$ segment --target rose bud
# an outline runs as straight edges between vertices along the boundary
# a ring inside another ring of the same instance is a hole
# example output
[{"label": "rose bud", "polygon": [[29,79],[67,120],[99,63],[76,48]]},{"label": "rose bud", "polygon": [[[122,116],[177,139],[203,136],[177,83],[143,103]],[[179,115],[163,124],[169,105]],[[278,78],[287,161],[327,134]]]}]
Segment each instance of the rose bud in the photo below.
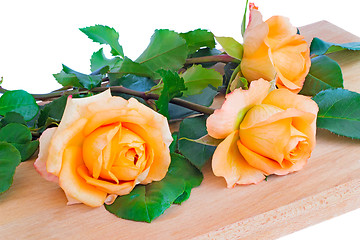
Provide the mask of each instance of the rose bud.
[{"label": "rose bud", "polygon": [[250,20],[244,34],[244,52],[241,64],[241,70],[245,78],[249,81],[256,80],[262,78],[268,81],[276,79],[276,85],[280,88],[286,88],[297,94],[302,88],[305,78],[309,71],[311,63],[310,56],[310,50],[303,36],[297,34],[297,30],[290,22],[288,18],[280,16],[274,16],[264,22],[261,14],[253,4],[250,4]]}]

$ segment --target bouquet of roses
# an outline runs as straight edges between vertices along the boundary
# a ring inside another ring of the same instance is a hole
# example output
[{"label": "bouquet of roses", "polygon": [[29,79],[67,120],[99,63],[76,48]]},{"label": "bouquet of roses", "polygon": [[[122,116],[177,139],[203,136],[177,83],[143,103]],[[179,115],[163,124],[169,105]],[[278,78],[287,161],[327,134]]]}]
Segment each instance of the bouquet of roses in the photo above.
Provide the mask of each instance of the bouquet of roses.
[{"label": "bouquet of roses", "polygon": [[[344,89],[341,68],[327,54],[343,50],[360,51],[360,43],[334,44],[315,38],[308,44],[297,28],[292,25],[287,17],[274,16],[264,22],[260,11],[251,2],[246,8],[242,24],[243,44],[230,37],[214,36],[210,31],[202,29],[181,33],[165,29],[156,30],[144,52],[135,60],[126,57],[119,42],[119,35],[114,29],[107,26],[97,25],[79,29],[96,43],[110,45],[113,58],[107,58],[102,48],[91,56],[91,74],[80,73],[64,65],[54,77],[63,87],[48,94],[31,94],[24,91],[0,89],[3,94],[0,98],[0,194],[10,188],[16,167],[23,161],[30,159],[39,148],[34,167],[45,179],[58,183],[68,199],[68,204],[83,203],[92,207],[104,205],[107,210],[119,217],[139,221],[151,222],[173,204],[180,204],[190,197],[191,189],[200,185],[203,179],[202,167],[210,160],[214,175],[224,178],[229,189],[239,184],[255,184],[267,179],[268,175],[285,175],[302,169],[310,157],[315,145],[316,128],[324,128],[334,133],[352,138],[360,139],[360,94]],[[217,109],[211,108],[214,100],[222,106]],[[223,50],[215,47],[217,41]]]}]

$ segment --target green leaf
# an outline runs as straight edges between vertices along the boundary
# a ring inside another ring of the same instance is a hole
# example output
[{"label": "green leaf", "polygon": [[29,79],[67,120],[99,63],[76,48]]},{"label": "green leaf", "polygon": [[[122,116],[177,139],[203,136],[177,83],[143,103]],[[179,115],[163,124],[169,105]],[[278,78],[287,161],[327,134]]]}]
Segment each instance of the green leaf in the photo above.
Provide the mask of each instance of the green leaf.
[{"label": "green leaf", "polygon": [[176,199],[175,200],[173,204],[179,204],[179,205],[183,202],[187,200],[190,196],[190,193],[185,191],[183,194],[182,194]]},{"label": "green leaf", "polygon": [[306,77],[303,87],[300,94],[311,96],[315,95],[319,92],[326,89],[333,88],[343,88],[343,78],[341,69],[337,62],[326,56],[322,56],[314,57],[311,61],[311,65],[309,73]]},{"label": "green leaf", "polygon": [[90,76],[103,75],[107,74],[110,70],[110,67],[107,65],[104,66],[94,71],[90,74]]},{"label": "green leaf", "polygon": [[112,76],[112,78],[116,77],[118,78],[123,76],[124,75],[129,74],[133,74],[139,76],[154,78],[158,74],[151,70],[146,66],[133,61],[129,58],[125,57],[120,66],[117,67],[113,69],[111,73],[108,74],[110,79]]},{"label": "green leaf", "polygon": [[113,204],[104,206],[110,212],[121,218],[138,221],[150,222],[159,216],[175,202],[178,204],[187,199],[184,195],[189,196],[192,188],[199,186],[203,178],[202,173],[193,166],[187,159],[180,155],[173,153],[171,156],[171,163],[167,174],[164,179],[158,182],[154,182],[145,186],[141,185],[136,186],[130,194],[118,197]]},{"label": "green leaf", "polygon": [[135,62],[137,62],[147,67],[154,72],[160,69],[171,70],[175,71],[181,68],[185,62],[188,55],[188,50],[186,42],[178,33],[165,29],[155,30],[155,32],[152,36],[150,42],[148,46]]},{"label": "green leaf", "polygon": [[178,132],[174,132],[173,134],[172,132],[172,136],[173,140],[170,146],[169,147],[170,152],[173,153],[177,152],[178,148]]},{"label": "green leaf", "polygon": [[241,60],[243,56],[243,45],[236,41],[234,38],[230,37],[215,37],[216,39],[226,52],[229,55],[237,59]]},{"label": "green leaf", "polygon": [[26,122],[24,118],[21,114],[14,112],[8,112],[4,115],[6,116],[0,121],[1,125],[2,126],[6,126],[8,124],[13,123],[17,123],[21,124],[26,125]]},{"label": "green leaf", "polygon": [[120,65],[122,61],[122,59],[118,57],[115,57],[111,59],[106,58],[106,57],[103,52],[103,48],[102,48],[98,51],[93,53],[90,60],[91,64],[91,71],[93,72],[107,65],[108,67],[109,65],[110,70]]},{"label": "green leaf", "polygon": [[[122,76],[118,77],[114,74],[115,75],[109,75],[110,82],[110,86],[122,86],[136,91],[145,92],[151,89],[155,84],[153,80],[147,77],[143,77],[134,75],[133,74],[129,74]],[[113,95],[119,96],[126,99],[135,98],[140,102],[144,104],[144,105],[148,105],[148,103],[143,99],[139,97],[136,97],[132,95],[123,93],[115,93],[114,91]],[[149,106],[152,107],[154,106]]]},{"label": "green leaf", "polygon": [[9,143],[26,143],[29,141],[31,141],[32,137],[30,130],[24,125],[17,123],[11,123],[0,129],[0,141],[5,141]]},{"label": "green leaf", "polygon": [[102,44],[106,44],[110,45],[112,55],[115,56],[119,55],[123,57],[124,57],[123,49],[121,45],[119,43],[119,33],[114,29],[107,26],[100,25],[97,25],[88,27],[82,28],[80,28],[80,32],[81,31],[85,34],[92,40],[95,42]]},{"label": "green leaf", "polygon": [[0,98],[0,115],[4,116],[9,112],[16,112],[22,115],[27,122],[36,116],[39,110],[39,107],[36,102],[33,96],[25,91],[21,90],[15,90],[13,91],[8,91],[3,94]]},{"label": "green leaf", "polygon": [[75,71],[64,65],[63,66],[63,71],[67,74],[74,74],[77,78],[80,84],[84,87],[90,90],[92,88],[100,86],[102,80],[102,76],[101,74],[97,75],[88,75]]},{"label": "green leaf", "polygon": [[67,102],[67,96],[63,96],[53,101],[50,103],[46,104],[40,112],[40,113],[39,117],[37,121],[37,125],[40,129],[40,127],[45,127],[45,128],[54,123],[58,123],[61,119]]},{"label": "green leaf", "polygon": [[[218,94],[217,90],[212,87],[208,86],[210,87],[205,88],[201,94],[193,95],[185,97],[180,97],[180,98],[185,100],[191,102],[202,105],[207,107],[211,105],[214,99],[214,97]],[[181,119],[187,116],[198,114],[198,112],[173,104],[169,103],[169,111],[170,119]]]},{"label": "green leaf", "polygon": [[16,167],[20,164],[21,156],[19,152],[15,147],[8,143],[4,142],[0,142],[0,193],[2,193],[9,189],[13,181],[13,175],[14,177]]},{"label": "green leaf", "polygon": [[321,92],[312,98],[319,105],[319,110],[317,120],[317,127],[326,129],[334,133],[345,136],[353,138],[360,139],[360,94],[355,92],[350,91],[345,89],[329,89]]},{"label": "green leaf", "polygon": [[246,0],[246,4],[245,6],[244,13],[241,26],[241,34],[243,37],[246,29],[247,15],[248,4],[248,0]]},{"label": "green leaf", "polygon": [[[204,68],[200,65],[193,65],[191,68],[187,69],[184,73],[179,75],[184,79],[184,82],[187,90],[183,91],[184,96],[194,95],[202,93],[205,88],[210,84],[215,88],[217,88],[222,85],[222,75],[214,69],[208,69]],[[157,85],[153,87],[150,91],[151,92],[158,94],[161,92],[165,84],[161,82]]]},{"label": "green leaf", "polygon": [[21,161],[23,162],[30,159],[34,154],[35,153],[39,146],[39,141],[37,140],[33,140],[35,141],[30,141],[26,143],[11,143],[20,153],[21,157]]},{"label": "green leaf", "polygon": [[184,83],[184,79],[179,76],[176,72],[173,72],[169,70],[166,71],[161,69],[157,72],[161,75],[164,86],[161,92],[159,99],[155,101],[157,107],[160,113],[168,118],[169,118],[168,106],[171,99],[175,97],[181,97],[183,93],[187,88],[186,88]]},{"label": "green leaf", "polygon": [[201,47],[214,48],[215,48],[215,43],[214,36],[210,31],[203,29],[198,29],[184,33],[180,33],[180,36],[185,39],[188,47],[189,51],[190,54],[195,52],[201,48]]},{"label": "green leaf", "polygon": [[6,142],[11,144],[15,147],[17,148],[21,155],[21,161],[24,161],[30,158],[34,153],[37,150],[39,143],[38,141],[30,141],[32,140],[32,136],[30,130],[24,125],[17,123],[11,123],[0,129],[0,141]]},{"label": "green leaf", "polygon": [[106,74],[109,70],[109,66],[106,65],[99,68],[89,75],[85,74],[75,71],[64,65],[62,65],[63,67],[62,71],[56,74],[53,74],[54,78],[63,86],[66,87],[70,86],[71,87],[76,87],[80,88],[84,87],[90,90],[91,89],[100,85],[102,79],[104,74]]},{"label": "green leaf", "polygon": [[124,76],[117,78],[115,74],[110,74],[112,75],[109,75],[110,82],[110,86],[121,86],[134,90],[144,92],[149,91],[155,84],[153,80],[147,77],[143,77],[131,74],[128,74]]},{"label": "green leaf", "polygon": [[69,86],[73,87],[77,87],[79,88],[83,87],[80,83],[78,78],[77,78],[75,74],[69,74],[65,73],[62,69],[62,71],[56,74],[53,74],[54,77],[58,83],[65,87],[69,87]]},{"label": "green leaf", "polygon": [[185,85],[187,89],[188,90],[184,91],[184,96],[193,95],[199,94],[203,92],[204,89],[210,85],[214,87],[215,88],[217,88],[222,85],[223,79],[221,74],[215,70],[213,69],[208,69],[204,68],[200,65],[193,65],[192,67],[188,69],[182,74],[181,75],[184,79]]},{"label": "green leaf", "polygon": [[179,134],[179,150],[181,154],[188,158],[190,162],[198,168],[201,169],[204,165],[211,157],[215,151],[215,147],[205,145],[184,139],[184,138],[193,139],[197,139],[207,134],[206,125],[206,116],[199,116],[201,117],[188,118],[183,120],[180,125]]},{"label": "green leaf", "polygon": [[324,41],[320,39],[315,37],[312,41],[310,47],[310,54],[321,55],[339,51],[347,49],[348,50],[360,50],[360,42],[354,42],[338,44]]}]

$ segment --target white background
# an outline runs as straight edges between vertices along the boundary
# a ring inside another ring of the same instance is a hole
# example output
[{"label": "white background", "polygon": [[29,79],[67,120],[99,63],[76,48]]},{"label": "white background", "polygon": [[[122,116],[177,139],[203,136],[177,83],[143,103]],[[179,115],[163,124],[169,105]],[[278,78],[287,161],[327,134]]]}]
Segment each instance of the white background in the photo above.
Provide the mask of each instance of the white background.
[{"label": "white background", "polygon": [[[87,38],[78,28],[100,24],[107,25],[115,28],[120,33],[120,43],[123,47],[125,55],[134,60],[145,49],[155,28],[167,28],[180,32],[203,28],[211,30],[216,36],[231,36],[241,41],[240,28],[245,0],[214,1],[210,0],[156,1],[119,1],[78,1],[74,0],[50,1],[10,1],[0,0],[0,74],[4,79],[3,87],[9,89],[23,89],[33,93],[45,93],[60,87],[51,75],[60,71],[62,63],[80,72],[89,73],[89,59],[93,52],[101,47]],[[295,26],[302,26],[320,20],[326,20],[360,37],[360,20],[357,0],[298,0],[294,1],[286,0],[253,0],[263,14],[264,20],[274,15],[280,15],[287,16]],[[287,236],[281,239],[360,239],[360,209]],[[105,46],[105,53],[110,50]]]}]

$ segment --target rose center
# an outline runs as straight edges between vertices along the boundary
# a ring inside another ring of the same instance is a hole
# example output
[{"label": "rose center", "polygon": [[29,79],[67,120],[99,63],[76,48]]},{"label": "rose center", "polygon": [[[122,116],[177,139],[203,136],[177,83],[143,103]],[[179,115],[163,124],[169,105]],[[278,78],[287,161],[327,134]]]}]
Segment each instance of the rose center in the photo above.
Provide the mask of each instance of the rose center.
[{"label": "rose center", "polygon": [[309,146],[308,142],[306,139],[297,137],[297,138],[291,140],[288,146],[288,150],[291,150],[285,155],[285,159],[289,161],[294,164],[299,160],[303,158],[309,151],[307,151],[307,150]]},{"label": "rose center", "polygon": [[128,160],[132,161],[135,166],[138,160],[139,156],[138,154],[137,154],[135,149],[133,148],[129,149],[126,153],[125,156]]},{"label": "rose center", "polygon": [[108,180],[118,183],[122,181],[129,181],[136,180],[139,175],[143,172],[147,164],[147,149],[145,141],[134,132],[124,127],[120,124],[114,124],[100,127],[90,134],[85,140],[83,146],[83,152],[84,162],[92,178]]}]

